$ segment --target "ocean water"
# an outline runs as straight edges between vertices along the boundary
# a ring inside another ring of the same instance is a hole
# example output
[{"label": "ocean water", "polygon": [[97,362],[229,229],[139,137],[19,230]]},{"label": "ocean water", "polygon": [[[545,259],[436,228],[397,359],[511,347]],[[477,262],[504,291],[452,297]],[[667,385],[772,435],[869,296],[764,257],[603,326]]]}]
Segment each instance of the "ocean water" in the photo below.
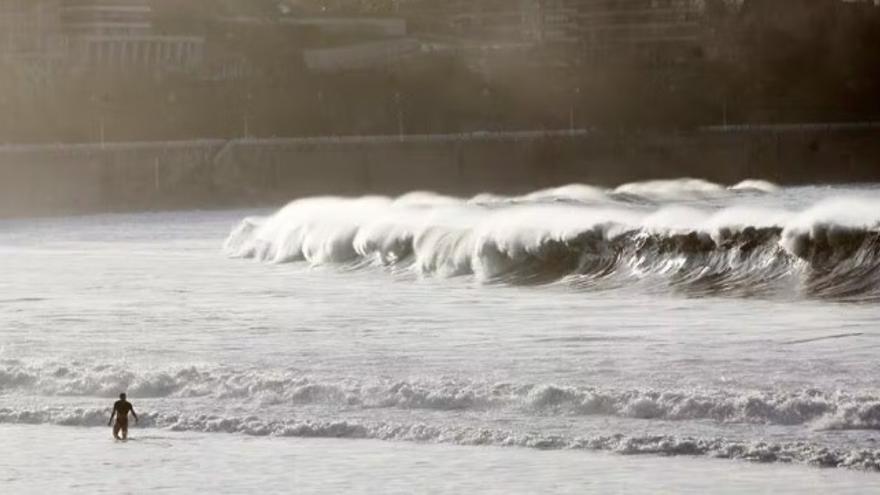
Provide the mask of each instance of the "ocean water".
[{"label": "ocean water", "polygon": [[90,494],[149,493],[206,493],[217,494],[268,493],[343,493],[366,494],[459,493],[516,494],[555,493],[687,494],[798,493],[827,493],[861,495],[875,486],[874,474],[853,471],[823,470],[796,465],[780,469],[771,464],[731,463],[716,460],[671,458],[658,456],[620,456],[613,454],[563,450],[543,451],[486,446],[474,447],[443,444],[314,438],[287,438],[221,435],[203,433],[144,430],[127,443],[114,443],[105,437],[96,440],[95,429],[43,426],[0,425],[4,448],[0,455],[0,481],[5,493],[83,493]]},{"label": "ocean water", "polygon": [[[212,470],[226,485],[272,489],[302,482],[308,491],[336,493],[345,482],[371,493],[386,487],[424,491],[456,492],[495,488],[496,492],[576,491],[583,486],[625,491],[724,491],[724,486],[779,491],[841,490],[859,493],[880,486],[880,186],[782,188],[754,180],[731,187],[695,180],[627,184],[611,190],[578,184],[511,198],[490,194],[458,199],[419,191],[397,198],[308,198],[275,210],[150,213],[0,221],[0,439],[63,438],[72,463],[90,455],[119,456],[118,449],[157,449],[148,442],[113,445],[105,428],[113,398],[125,390],[142,418],[133,438],[162,438],[162,474],[189,469],[194,456],[211,465],[240,461],[266,476],[246,479],[244,471]],[[18,484],[46,460],[40,449],[0,457],[0,478]],[[299,478],[254,453],[262,448],[285,453],[333,479]],[[69,487],[113,490],[115,484],[95,484],[97,472],[72,469],[63,475]],[[357,485],[365,458],[373,460],[372,485]],[[192,490],[205,480],[185,475],[171,490]],[[505,474],[480,465],[509,466]],[[418,468],[415,458],[436,466]]]}]

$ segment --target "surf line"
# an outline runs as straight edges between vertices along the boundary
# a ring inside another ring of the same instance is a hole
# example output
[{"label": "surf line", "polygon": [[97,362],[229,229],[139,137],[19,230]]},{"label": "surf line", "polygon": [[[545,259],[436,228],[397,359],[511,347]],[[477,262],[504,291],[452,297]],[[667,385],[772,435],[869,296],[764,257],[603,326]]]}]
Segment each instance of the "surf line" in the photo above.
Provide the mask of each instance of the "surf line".
[{"label": "surf line", "polygon": [[860,332],[858,333],[852,333],[838,334],[807,339],[798,340],[783,342],[784,345],[795,345],[820,341],[826,340],[839,339],[843,338],[861,336],[865,333]]}]

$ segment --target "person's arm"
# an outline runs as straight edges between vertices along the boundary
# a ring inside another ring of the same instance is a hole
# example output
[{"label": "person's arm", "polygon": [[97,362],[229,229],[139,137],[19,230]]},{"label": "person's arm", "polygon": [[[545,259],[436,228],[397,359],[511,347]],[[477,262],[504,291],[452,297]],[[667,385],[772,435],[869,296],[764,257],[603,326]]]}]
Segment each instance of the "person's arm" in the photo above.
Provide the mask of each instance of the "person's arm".
[{"label": "person's arm", "polygon": [[115,404],[109,420],[108,421],[108,426],[110,426],[111,425],[115,415],[116,415],[116,409]]},{"label": "person's arm", "polygon": [[138,422],[138,417],[135,411],[133,406],[131,406],[131,413],[134,418],[136,423]]}]

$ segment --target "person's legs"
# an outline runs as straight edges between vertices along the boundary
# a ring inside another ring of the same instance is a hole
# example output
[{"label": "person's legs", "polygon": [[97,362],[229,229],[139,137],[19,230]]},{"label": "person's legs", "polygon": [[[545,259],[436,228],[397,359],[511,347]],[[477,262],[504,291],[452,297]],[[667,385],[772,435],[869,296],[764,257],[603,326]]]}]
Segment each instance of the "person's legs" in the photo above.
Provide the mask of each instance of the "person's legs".
[{"label": "person's legs", "polygon": [[127,439],[128,427],[128,418],[126,417],[119,417],[117,423],[122,434],[122,440],[126,440]]},{"label": "person's legs", "polygon": [[119,434],[121,427],[120,422],[118,421],[114,424],[113,429],[113,434],[114,438],[118,440],[120,439]]}]

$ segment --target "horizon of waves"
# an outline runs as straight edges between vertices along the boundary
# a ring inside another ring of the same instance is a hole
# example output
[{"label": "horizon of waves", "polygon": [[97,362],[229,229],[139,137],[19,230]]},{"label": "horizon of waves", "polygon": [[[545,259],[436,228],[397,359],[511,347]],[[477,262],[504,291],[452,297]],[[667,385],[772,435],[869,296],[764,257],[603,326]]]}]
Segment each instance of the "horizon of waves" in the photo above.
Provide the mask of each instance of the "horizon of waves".
[{"label": "horizon of waves", "polygon": [[[425,424],[412,411],[478,413],[504,411],[504,417],[524,413],[524,422],[543,417],[595,416],[639,420],[802,427],[815,431],[880,430],[880,396],[806,389],[794,391],[757,391],[625,389],[444,379],[395,380],[386,378],[346,377],[326,380],[289,370],[181,367],[135,373],[114,365],[51,362],[33,363],[10,360],[0,362],[0,392],[16,405],[0,407],[0,424],[48,424],[82,427],[104,427],[109,410],[68,403],[75,398],[112,398],[122,388],[143,401],[181,399],[139,415],[141,427],[212,433],[389,440],[552,449],[579,449],[608,451],[617,453],[703,456],[765,462],[792,462],[821,466],[880,471],[880,448],[833,447],[810,441],[777,439],[767,441],[703,434],[542,433],[509,426],[470,426],[453,422]],[[308,406],[321,406],[346,411],[397,410],[405,413],[383,419],[351,418],[321,419],[327,414]],[[57,398],[61,403],[34,406],[33,395]],[[222,412],[205,413],[205,404],[225,403]]]},{"label": "horizon of waves", "polygon": [[[366,439],[475,446],[513,447],[543,450],[576,450],[599,451],[627,455],[692,456],[766,463],[794,463],[827,468],[840,468],[880,473],[880,449],[859,449],[831,448],[802,441],[752,441],[731,439],[723,437],[701,437],[664,434],[620,434],[566,436],[533,432],[520,432],[496,428],[425,424],[394,421],[330,420],[313,418],[263,419],[253,415],[232,415],[161,413],[141,413],[139,427],[166,429],[183,432],[239,434],[243,435],[306,438]],[[46,408],[13,410],[0,408],[0,424],[47,424],[76,427],[105,427],[109,409],[91,408]]]},{"label": "horizon of waves", "polygon": [[869,430],[880,431],[880,395],[870,392],[853,392],[807,388],[792,390],[732,390],[690,387],[670,389],[558,385],[553,383],[521,383],[449,378],[423,378],[397,379],[360,376],[321,378],[300,371],[284,369],[240,368],[224,366],[195,365],[133,371],[119,365],[76,362],[24,362],[17,360],[0,360],[0,393],[8,397],[14,395],[71,398],[80,397],[114,399],[121,389],[142,399],[206,399],[212,402],[235,401],[259,406],[320,404],[343,408],[460,411],[518,410],[533,415],[596,416],[673,421],[711,421],[720,424],[743,424],[792,426],[805,425],[817,431]]},{"label": "horizon of waves", "polygon": [[[774,186],[749,180],[727,189],[704,181],[686,180],[629,184],[608,192],[591,186],[572,185],[513,198],[480,196],[467,200],[423,192],[410,193],[395,199],[377,196],[356,198],[318,197],[295,200],[268,218],[248,217],[233,229],[223,246],[229,256],[278,263],[305,261],[313,265],[375,266],[407,270],[424,277],[472,276],[479,282],[524,285],[560,283],[583,289],[618,288],[636,283],[658,291],[671,290],[696,295],[811,297],[853,301],[880,300],[880,199],[840,197],[823,200],[802,211],[739,205],[716,208],[677,203],[657,204],[655,198],[727,196],[733,194],[770,194]],[[625,198],[607,196],[623,193]]]}]

